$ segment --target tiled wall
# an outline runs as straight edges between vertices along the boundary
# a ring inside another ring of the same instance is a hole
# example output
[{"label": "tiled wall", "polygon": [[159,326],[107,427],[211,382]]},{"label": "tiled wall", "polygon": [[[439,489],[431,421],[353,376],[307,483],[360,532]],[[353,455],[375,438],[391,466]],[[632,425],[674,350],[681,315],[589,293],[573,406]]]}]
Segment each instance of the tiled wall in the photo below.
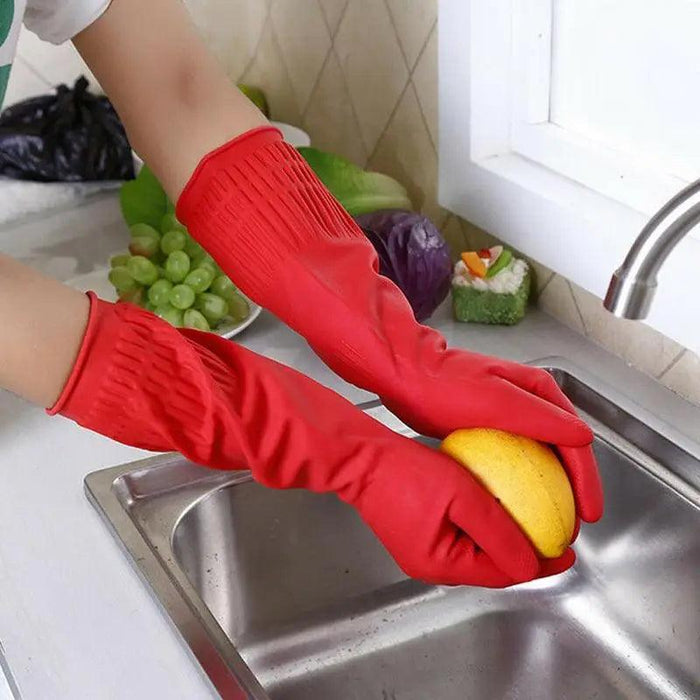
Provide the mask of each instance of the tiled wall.
[{"label": "tiled wall", "polygon": [[[233,80],[259,85],[267,92],[274,118],[303,126],[311,135],[314,145],[342,154],[359,164],[391,174],[407,186],[416,204],[439,225],[455,251],[481,247],[493,238],[437,205],[437,0],[185,0],[197,23]],[[700,358],[641,323],[618,320],[603,310],[600,300],[533,261],[537,272],[540,307],[695,402],[700,403]],[[30,65],[42,53],[34,40],[25,40],[20,49],[23,63]],[[64,64],[69,49],[61,48]],[[33,73],[45,73],[36,64]]]},{"label": "tiled wall", "polygon": [[99,91],[99,86],[87,67],[70,43],[58,46],[43,42],[30,32],[22,28],[4,102],[4,106],[33,96],[50,93],[55,85],[62,83],[72,85],[78,76],[83,75],[88,78],[93,91]]}]

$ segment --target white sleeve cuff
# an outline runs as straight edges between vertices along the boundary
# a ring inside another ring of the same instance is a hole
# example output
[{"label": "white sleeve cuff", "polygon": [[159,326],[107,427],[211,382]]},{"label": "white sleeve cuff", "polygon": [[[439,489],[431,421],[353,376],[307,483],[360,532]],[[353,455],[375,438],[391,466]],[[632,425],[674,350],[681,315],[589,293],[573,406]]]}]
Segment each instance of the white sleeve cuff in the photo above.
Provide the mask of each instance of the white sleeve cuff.
[{"label": "white sleeve cuff", "polygon": [[110,4],[111,0],[27,0],[24,22],[25,26],[43,40],[57,45],[66,42],[91,24],[101,16]]}]

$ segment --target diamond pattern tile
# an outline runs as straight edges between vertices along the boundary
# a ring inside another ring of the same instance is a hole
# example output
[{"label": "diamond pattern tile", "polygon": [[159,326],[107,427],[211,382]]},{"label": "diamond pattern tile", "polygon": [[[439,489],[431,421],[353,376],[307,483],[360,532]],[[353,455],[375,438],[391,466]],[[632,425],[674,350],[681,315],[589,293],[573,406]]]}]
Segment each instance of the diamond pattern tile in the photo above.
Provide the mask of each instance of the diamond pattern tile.
[{"label": "diamond pattern tile", "polygon": [[534,277],[535,291],[538,296],[552,280],[555,273],[552,270],[535,260],[528,258],[528,261],[533,271]]},{"label": "diamond pattern tile", "polygon": [[228,74],[233,80],[238,81],[255,54],[264,28],[269,9],[267,0],[185,0],[186,5],[204,37],[207,44],[224,66]]},{"label": "diamond pattern tile", "polygon": [[331,36],[335,36],[346,7],[348,4],[348,0],[318,0],[320,6],[324,14]]},{"label": "diamond pattern tile", "polygon": [[368,163],[370,168],[390,175],[405,185],[408,190],[414,205],[432,219],[437,226],[441,227],[447,217],[447,213],[437,203],[437,158],[424,123],[413,85],[409,85]]},{"label": "diamond pattern tile", "polygon": [[412,69],[437,17],[437,0],[386,0],[395,27],[397,31],[398,38],[409,68]]},{"label": "diamond pattern tile", "polygon": [[34,71],[18,56],[13,63],[3,103],[0,106],[7,107],[17,102],[40,95],[50,93],[51,89],[51,85],[44,80],[38,77]]},{"label": "diamond pattern tile", "polygon": [[258,51],[241,79],[245,83],[262,88],[268,97],[272,118],[296,125],[301,122],[301,111],[288,74],[286,66],[272,29],[270,21],[265,24],[262,34]]},{"label": "diamond pattern tile", "polygon": [[700,405],[700,357],[689,350],[686,350],[672,367],[662,376],[661,381],[672,390],[698,405]]},{"label": "diamond pattern tile", "polygon": [[303,109],[308,101],[331,46],[331,39],[328,27],[321,8],[315,0],[307,0],[300,4],[298,0],[273,0],[270,14],[276,35],[299,106]]},{"label": "diamond pattern tile", "polygon": [[432,30],[422,52],[419,57],[412,75],[412,79],[433,144],[437,149],[438,141],[438,58],[437,26],[435,25]]},{"label": "diamond pattern tile", "polygon": [[[67,42],[59,46],[44,41],[23,27],[18,40],[17,55],[23,59],[26,66],[33,70],[39,78],[53,87],[62,83],[72,85],[80,75],[84,75],[90,82],[90,91],[97,93],[103,93],[102,89],[94,76],[71,43]],[[43,90],[44,94],[52,90]]]},{"label": "diamond pattern tile", "polygon": [[538,303],[542,309],[579,333],[584,333],[585,329],[568,280],[556,274],[551,280],[544,290],[539,296]]},{"label": "diamond pattern tile", "polygon": [[443,226],[441,232],[449,246],[452,253],[453,260],[458,260],[460,253],[466,249],[466,242],[462,228],[458,219],[455,215],[450,215]]},{"label": "diamond pattern tile", "polygon": [[470,222],[460,218],[459,220],[463,231],[467,250],[478,250],[485,247],[490,247],[501,243],[501,241],[491,234],[481,229]]},{"label": "diamond pattern tile", "polygon": [[331,52],[321,74],[305,112],[302,126],[310,134],[313,145],[321,149],[339,154],[362,166],[366,164],[367,154],[348,92],[345,80],[335,53]]},{"label": "diamond pattern tile", "polygon": [[358,116],[360,129],[366,150],[372,153],[387,123],[406,84],[409,74],[384,0],[351,0],[336,35],[335,46],[339,62],[347,81],[349,93]]},{"label": "diamond pattern tile", "polygon": [[643,323],[616,318],[604,308],[601,299],[577,286],[572,284],[573,293],[583,318],[586,334],[593,340],[624,359],[638,369],[657,378],[679,354],[683,350],[680,345]]}]

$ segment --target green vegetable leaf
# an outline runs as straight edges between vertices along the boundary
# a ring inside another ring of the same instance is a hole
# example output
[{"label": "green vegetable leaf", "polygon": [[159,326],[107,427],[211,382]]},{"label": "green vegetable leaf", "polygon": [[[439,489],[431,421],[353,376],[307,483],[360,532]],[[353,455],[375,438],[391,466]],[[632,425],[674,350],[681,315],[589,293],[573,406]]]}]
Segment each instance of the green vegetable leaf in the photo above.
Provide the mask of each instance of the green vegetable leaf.
[{"label": "green vegetable leaf", "polygon": [[263,91],[258,87],[239,83],[237,87],[249,100],[253,102],[264,115],[264,116],[268,118],[271,116],[267,99]]},{"label": "green vegetable leaf", "polygon": [[412,209],[412,203],[407,191],[399,182],[384,174],[364,170],[345,158],[310,147],[299,147],[299,152],[323,183],[338,200],[351,216],[357,216],[383,209]]},{"label": "green vegetable leaf", "polygon": [[488,269],[486,276],[486,278],[492,278],[509,265],[512,260],[513,256],[511,251],[507,249],[504,249],[496,260],[491,265]]},{"label": "green vegetable leaf", "polygon": [[120,202],[123,217],[129,226],[139,223],[145,223],[159,230],[161,220],[167,209],[167,197],[162,187],[150,169],[145,164],[135,179],[124,183],[120,190]]}]

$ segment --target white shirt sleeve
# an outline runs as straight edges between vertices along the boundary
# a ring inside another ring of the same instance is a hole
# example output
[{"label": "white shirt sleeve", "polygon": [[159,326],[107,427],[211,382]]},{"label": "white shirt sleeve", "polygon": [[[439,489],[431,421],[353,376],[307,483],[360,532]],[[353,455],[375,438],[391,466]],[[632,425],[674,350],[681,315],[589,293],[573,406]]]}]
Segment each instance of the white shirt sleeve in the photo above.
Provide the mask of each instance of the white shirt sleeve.
[{"label": "white shirt sleeve", "polygon": [[25,26],[43,40],[56,44],[61,44],[73,37],[100,17],[110,4],[111,0],[27,0],[24,21]]}]

